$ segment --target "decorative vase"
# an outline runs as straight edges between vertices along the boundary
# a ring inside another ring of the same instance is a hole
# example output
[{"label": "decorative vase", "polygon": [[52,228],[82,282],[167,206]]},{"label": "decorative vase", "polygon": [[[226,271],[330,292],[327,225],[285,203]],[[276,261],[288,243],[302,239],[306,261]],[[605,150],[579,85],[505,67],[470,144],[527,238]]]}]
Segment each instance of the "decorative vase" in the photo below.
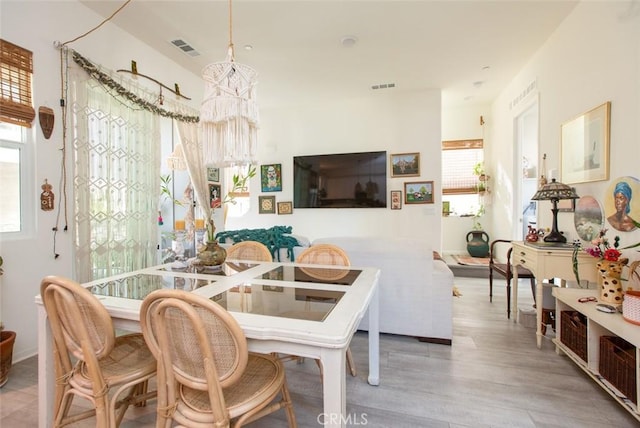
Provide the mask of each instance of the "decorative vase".
[{"label": "decorative vase", "polygon": [[487,257],[489,253],[489,237],[487,233],[481,230],[473,230],[467,234],[466,238],[467,242],[467,250],[469,254],[473,257]]},{"label": "decorative vase", "polygon": [[623,267],[627,264],[628,260],[627,258],[623,258],[616,261],[602,260],[596,264],[600,276],[599,280],[600,290],[600,301],[613,304],[622,304],[623,300],[623,291],[621,278]]},{"label": "decorative vase", "polygon": [[216,266],[220,265],[225,262],[226,256],[226,251],[223,247],[219,246],[217,240],[212,242],[207,242],[203,247],[198,253],[195,260],[193,261],[193,265],[200,266]]},{"label": "decorative vase", "polygon": [[16,333],[13,331],[0,331],[0,387],[4,386],[4,385],[8,380],[8,374],[10,369],[12,365],[12,359],[13,349],[16,337]]}]

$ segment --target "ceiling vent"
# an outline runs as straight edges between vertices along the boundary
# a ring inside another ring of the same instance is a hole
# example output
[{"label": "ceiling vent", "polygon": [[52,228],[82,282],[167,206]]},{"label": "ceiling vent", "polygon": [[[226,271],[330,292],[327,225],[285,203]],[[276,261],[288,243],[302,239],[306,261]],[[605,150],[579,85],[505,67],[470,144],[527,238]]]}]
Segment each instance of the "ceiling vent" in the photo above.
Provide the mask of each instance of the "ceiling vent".
[{"label": "ceiling vent", "polygon": [[174,39],[170,41],[171,44],[179,49],[184,53],[192,57],[195,57],[200,55],[200,53],[193,48],[190,44],[182,39],[177,38],[179,39]]},{"label": "ceiling vent", "polygon": [[383,83],[385,84],[380,84],[372,85],[371,88],[372,90],[387,89],[393,88],[396,86],[395,83]]}]

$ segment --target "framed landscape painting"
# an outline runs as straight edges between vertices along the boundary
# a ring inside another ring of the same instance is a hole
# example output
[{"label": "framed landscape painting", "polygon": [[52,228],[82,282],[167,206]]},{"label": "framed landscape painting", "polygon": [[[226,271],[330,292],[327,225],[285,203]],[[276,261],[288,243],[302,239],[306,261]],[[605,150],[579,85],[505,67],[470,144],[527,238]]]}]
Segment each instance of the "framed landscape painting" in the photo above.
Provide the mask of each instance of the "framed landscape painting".
[{"label": "framed landscape painting", "polygon": [[405,177],[420,176],[420,153],[403,153],[401,154],[390,154],[391,173],[391,177]]},{"label": "framed landscape painting", "polygon": [[405,204],[409,205],[418,204],[434,204],[433,181],[420,181],[418,182],[408,182],[404,183],[405,193]]}]

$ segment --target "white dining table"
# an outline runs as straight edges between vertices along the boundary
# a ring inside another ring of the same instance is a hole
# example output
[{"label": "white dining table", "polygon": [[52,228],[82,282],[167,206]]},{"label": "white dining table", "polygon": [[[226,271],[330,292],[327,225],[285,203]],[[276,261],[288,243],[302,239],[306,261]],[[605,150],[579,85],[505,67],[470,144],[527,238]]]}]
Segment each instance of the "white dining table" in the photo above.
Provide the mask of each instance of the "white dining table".
[{"label": "white dining table", "polygon": [[[379,312],[378,291],[379,269],[368,267],[339,267],[277,262],[250,262],[228,259],[222,266],[211,268],[196,267],[173,263],[153,267],[97,280],[83,284],[99,298],[113,319],[114,328],[128,331],[140,331],[139,314],[142,299],[152,291],[161,288],[180,288],[209,298],[225,307],[239,323],[248,339],[249,349],[253,352],[291,354],[320,360],[323,367],[323,409],[318,409],[317,421],[321,424],[332,427],[345,427],[354,416],[346,413],[346,351],[362,317],[368,312],[369,371],[367,380],[370,385],[379,385]],[[52,426],[55,377],[51,334],[46,312],[39,294],[35,299],[38,306],[38,328],[39,426],[43,428]]]}]

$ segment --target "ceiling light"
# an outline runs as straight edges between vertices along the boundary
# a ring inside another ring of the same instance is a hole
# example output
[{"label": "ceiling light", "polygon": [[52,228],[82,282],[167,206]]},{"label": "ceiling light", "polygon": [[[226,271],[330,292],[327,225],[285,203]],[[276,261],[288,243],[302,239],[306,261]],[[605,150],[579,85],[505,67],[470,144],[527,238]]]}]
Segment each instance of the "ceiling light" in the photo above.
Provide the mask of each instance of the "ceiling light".
[{"label": "ceiling light", "polygon": [[348,35],[349,36],[344,36],[341,40],[341,44],[345,47],[350,47],[354,46],[357,42],[358,41],[357,37]]},{"label": "ceiling light", "polygon": [[203,78],[205,85],[204,95],[200,113],[201,139],[203,147],[203,165],[215,165],[221,167],[254,164],[256,160],[257,142],[258,110],[256,99],[257,72],[249,66],[235,63],[234,48],[232,37],[232,4],[229,0],[229,42],[227,56],[224,61],[210,64],[203,69]]}]

